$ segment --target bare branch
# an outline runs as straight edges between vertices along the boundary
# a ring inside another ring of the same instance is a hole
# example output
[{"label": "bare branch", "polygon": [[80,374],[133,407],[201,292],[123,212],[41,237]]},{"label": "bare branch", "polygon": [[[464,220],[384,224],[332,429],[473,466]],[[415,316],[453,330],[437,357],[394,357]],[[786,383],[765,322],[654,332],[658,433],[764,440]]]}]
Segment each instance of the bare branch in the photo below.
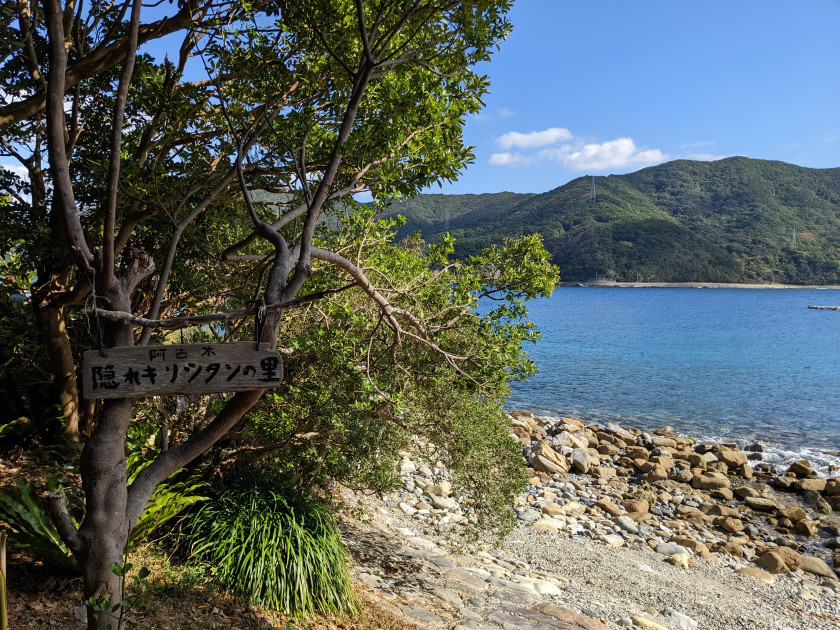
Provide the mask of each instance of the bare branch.
[{"label": "bare branch", "polygon": [[102,258],[102,276],[104,285],[109,286],[113,280],[115,256],[114,247],[118,186],[121,167],[121,156],[122,134],[124,122],[124,112],[135,61],[140,20],[141,0],[133,0],[130,22],[125,63],[118,85],[112,123],[112,137],[108,181],[107,198],[104,212]]},{"label": "bare branch", "polygon": [[65,496],[64,492],[56,492],[48,495],[50,510],[52,519],[60,536],[67,546],[77,557],[83,554],[86,548],[86,544],[72,520],[67,510]]}]

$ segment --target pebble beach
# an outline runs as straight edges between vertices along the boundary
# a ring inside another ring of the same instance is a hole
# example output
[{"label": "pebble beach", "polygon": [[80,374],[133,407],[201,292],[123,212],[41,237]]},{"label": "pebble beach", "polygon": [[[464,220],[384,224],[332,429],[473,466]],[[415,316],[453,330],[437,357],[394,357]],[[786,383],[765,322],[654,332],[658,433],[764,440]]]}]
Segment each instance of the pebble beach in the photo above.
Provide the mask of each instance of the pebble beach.
[{"label": "pebble beach", "polygon": [[529,475],[527,491],[516,499],[517,524],[499,548],[488,545],[465,552],[458,546],[457,532],[470,522],[469,498],[451,487],[449,471],[438,462],[424,461],[414,452],[403,452],[399,468],[403,483],[401,490],[381,498],[353,494],[345,499],[364,508],[365,520],[346,520],[342,531],[355,559],[355,574],[362,588],[411,624],[435,628],[518,628],[617,629],[621,628],[801,630],[840,628],[840,516],[840,481],[820,475],[806,459],[780,467],[762,461],[761,445],[708,444],[677,434],[668,426],[650,434],[629,426],[590,424],[574,418],[546,418],[514,411],[511,415],[510,436],[521,444]]}]

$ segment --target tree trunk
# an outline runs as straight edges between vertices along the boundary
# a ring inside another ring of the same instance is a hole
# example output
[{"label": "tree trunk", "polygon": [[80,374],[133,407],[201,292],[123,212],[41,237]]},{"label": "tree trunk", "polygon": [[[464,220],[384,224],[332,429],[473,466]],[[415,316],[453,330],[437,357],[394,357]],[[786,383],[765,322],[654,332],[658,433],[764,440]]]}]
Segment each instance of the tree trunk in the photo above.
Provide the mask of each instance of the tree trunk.
[{"label": "tree trunk", "polygon": [[[47,300],[32,299],[37,323],[42,335],[51,366],[51,373],[53,377],[52,392],[55,400],[59,402],[65,421],[64,433],[76,441],[80,438],[80,421],[79,394],[74,360],[64,314],[64,307],[52,304]],[[33,293],[33,299],[37,294],[37,288]]]},{"label": "tree trunk", "polygon": [[[107,599],[109,608],[120,600],[120,579],[111,569],[113,562],[122,565],[128,534],[129,525],[126,521],[126,502],[127,498],[125,444],[125,435],[131,415],[133,399],[118,399],[104,404],[92,435],[86,440],[81,459],[81,472],[86,501],[86,514],[79,531],[87,549],[84,561],[80,563],[83,569],[84,598]],[[118,620],[114,615],[88,607],[88,630],[100,630],[110,625],[113,630],[119,630]]]}]

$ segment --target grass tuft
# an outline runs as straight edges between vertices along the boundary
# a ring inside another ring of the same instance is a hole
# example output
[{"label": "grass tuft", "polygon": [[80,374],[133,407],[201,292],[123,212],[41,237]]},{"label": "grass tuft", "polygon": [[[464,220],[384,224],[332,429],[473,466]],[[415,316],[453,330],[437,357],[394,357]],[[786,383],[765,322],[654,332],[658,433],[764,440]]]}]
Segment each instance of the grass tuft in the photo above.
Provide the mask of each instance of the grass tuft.
[{"label": "grass tuft", "polygon": [[190,545],[190,557],[207,565],[222,587],[253,602],[288,615],[306,616],[316,612],[356,612],[357,606],[348,571],[349,556],[326,505],[317,499],[294,491],[278,492],[272,479],[257,472],[238,475],[231,484],[228,479],[225,488],[217,488],[218,494],[185,519],[185,532]]}]

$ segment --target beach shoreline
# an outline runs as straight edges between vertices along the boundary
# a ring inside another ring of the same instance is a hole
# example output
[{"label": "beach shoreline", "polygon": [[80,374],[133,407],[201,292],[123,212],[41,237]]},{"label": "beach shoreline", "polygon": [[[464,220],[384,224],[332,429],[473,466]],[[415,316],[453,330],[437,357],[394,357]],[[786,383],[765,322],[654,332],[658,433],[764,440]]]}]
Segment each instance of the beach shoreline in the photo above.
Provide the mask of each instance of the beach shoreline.
[{"label": "beach shoreline", "polygon": [[560,287],[625,288],[699,288],[722,289],[778,289],[801,290],[805,289],[820,290],[840,290],[840,285],[805,285],[783,284],[753,283],[729,283],[707,282],[629,282],[600,280],[589,282],[563,282]]},{"label": "beach shoreline", "polygon": [[650,434],[622,423],[594,424],[571,418],[546,418],[527,412],[511,412],[510,436],[521,444],[529,475],[527,490],[514,501],[518,524],[501,547],[465,554],[450,547],[451,535],[469,518],[469,499],[448,485],[451,475],[440,462],[425,461],[413,452],[404,452],[398,470],[404,486],[382,498],[353,496],[368,514],[366,535],[376,535],[413,564],[398,576],[385,557],[377,565],[370,560],[369,545],[355,547],[356,577],[414,622],[430,628],[553,628],[549,615],[575,629],[678,628],[773,630],[834,630],[840,623],[840,514],[840,479],[820,479],[806,461],[781,469],[764,468],[757,451],[742,451],[734,445],[701,443],[664,426]]}]

